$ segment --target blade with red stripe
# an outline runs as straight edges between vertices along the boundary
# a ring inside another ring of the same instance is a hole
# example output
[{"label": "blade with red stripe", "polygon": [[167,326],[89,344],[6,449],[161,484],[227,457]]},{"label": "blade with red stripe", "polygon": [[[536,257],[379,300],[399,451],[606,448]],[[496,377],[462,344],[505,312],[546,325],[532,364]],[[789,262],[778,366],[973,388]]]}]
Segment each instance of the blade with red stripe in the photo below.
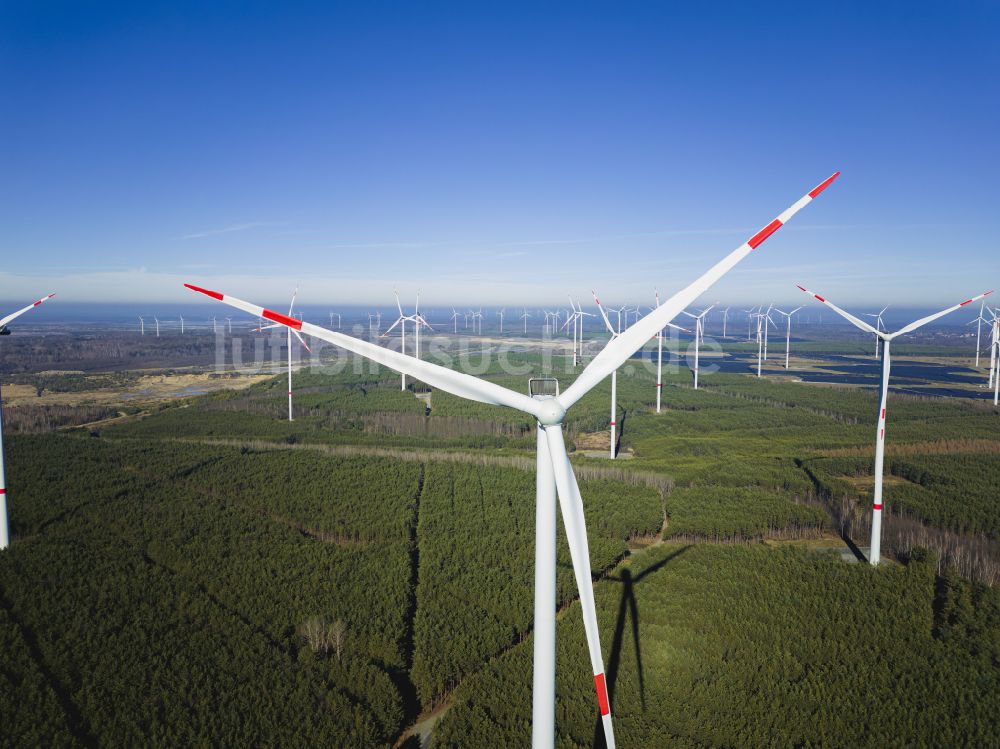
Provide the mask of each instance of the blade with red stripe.
[{"label": "blade with red stripe", "polygon": [[4,326],[26,312],[38,306],[56,295],[53,293],[37,300],[25,307],[1,319],[0,320],[0,328],[4,327]]},{"label": "blade with red stripe", "polygon": [[784,211],[767,226],[727,255],[697,279],[616,337],[595,357],[580,375],[558,398],[563,407],[567,409],[622,364],[647,341],[670,322],[683,310],[688,307],[737,264],[827,188],[841,174],[837,172],[814,188]]}]

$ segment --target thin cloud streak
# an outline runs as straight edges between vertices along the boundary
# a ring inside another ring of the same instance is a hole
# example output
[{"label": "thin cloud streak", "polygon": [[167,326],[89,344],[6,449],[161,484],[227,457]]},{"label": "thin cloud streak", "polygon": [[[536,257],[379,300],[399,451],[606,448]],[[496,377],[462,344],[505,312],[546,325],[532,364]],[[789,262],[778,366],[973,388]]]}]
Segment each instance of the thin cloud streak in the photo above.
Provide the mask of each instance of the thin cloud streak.
[{"label": "thin cloud streak", "polygon": [[246,223],[236,224],[225,227],[203,231],[181,236],[177,239],[184,240],[197,239],[244,231],[260,227],[277,225],[277,222],[248,222]]}]

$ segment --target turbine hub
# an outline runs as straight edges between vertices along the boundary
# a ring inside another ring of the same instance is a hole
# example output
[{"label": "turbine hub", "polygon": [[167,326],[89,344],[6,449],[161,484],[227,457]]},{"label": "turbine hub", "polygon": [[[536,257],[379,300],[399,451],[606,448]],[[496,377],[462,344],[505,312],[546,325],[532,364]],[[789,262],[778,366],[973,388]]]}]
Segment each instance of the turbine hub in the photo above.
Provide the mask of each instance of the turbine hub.
[{"label": "turbine hub", "polygon": [[538,416],[538,422],[544,426],[549,426],[561,424],[565,418],[566,410],[555,398],[550,397],[540,400],[540,412]]}]

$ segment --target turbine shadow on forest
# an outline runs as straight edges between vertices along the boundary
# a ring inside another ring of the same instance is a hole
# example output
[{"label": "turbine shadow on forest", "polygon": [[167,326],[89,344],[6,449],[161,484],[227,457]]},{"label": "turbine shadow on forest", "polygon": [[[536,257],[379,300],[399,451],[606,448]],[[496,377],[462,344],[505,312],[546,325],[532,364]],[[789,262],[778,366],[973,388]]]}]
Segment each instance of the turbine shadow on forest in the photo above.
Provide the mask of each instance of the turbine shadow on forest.
[{"label": "turbine shadow on forest", "polygon": [[[650,574],[659,570],[691,548],[690,544],[669,554],[659,561],[635,575],[627,568],[623,569],[619,576],[610,575],[605,579],[618,583],[622,586],[611,649],[608,660],[607,679],[609,701],[613,709],[617,682],[625,633],[626,616],[631,619],[631,631],[635,652],[642,708],[645,710],[644,672],[639,635],[639,611],[634,591],[634,587]],[[594,737],[592,745],[595,749],[604,749],[605,745],[602,723],[599,717],[595,722]]]}]

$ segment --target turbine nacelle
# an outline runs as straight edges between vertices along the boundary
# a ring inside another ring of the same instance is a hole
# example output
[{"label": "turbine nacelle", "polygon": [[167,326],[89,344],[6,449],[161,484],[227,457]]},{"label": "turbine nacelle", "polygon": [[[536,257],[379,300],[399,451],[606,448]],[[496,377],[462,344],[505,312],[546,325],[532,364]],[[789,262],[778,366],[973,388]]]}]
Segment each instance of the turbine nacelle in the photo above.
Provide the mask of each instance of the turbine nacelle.
[{"label": "turbine nacelle", "polygon": [[536,396],[539,400],[539,407],[536,414],[538,422],[544,426],[554,426],[562,424],[565,418],[566,413],[566,409],[558,400],[556,396]]}]

